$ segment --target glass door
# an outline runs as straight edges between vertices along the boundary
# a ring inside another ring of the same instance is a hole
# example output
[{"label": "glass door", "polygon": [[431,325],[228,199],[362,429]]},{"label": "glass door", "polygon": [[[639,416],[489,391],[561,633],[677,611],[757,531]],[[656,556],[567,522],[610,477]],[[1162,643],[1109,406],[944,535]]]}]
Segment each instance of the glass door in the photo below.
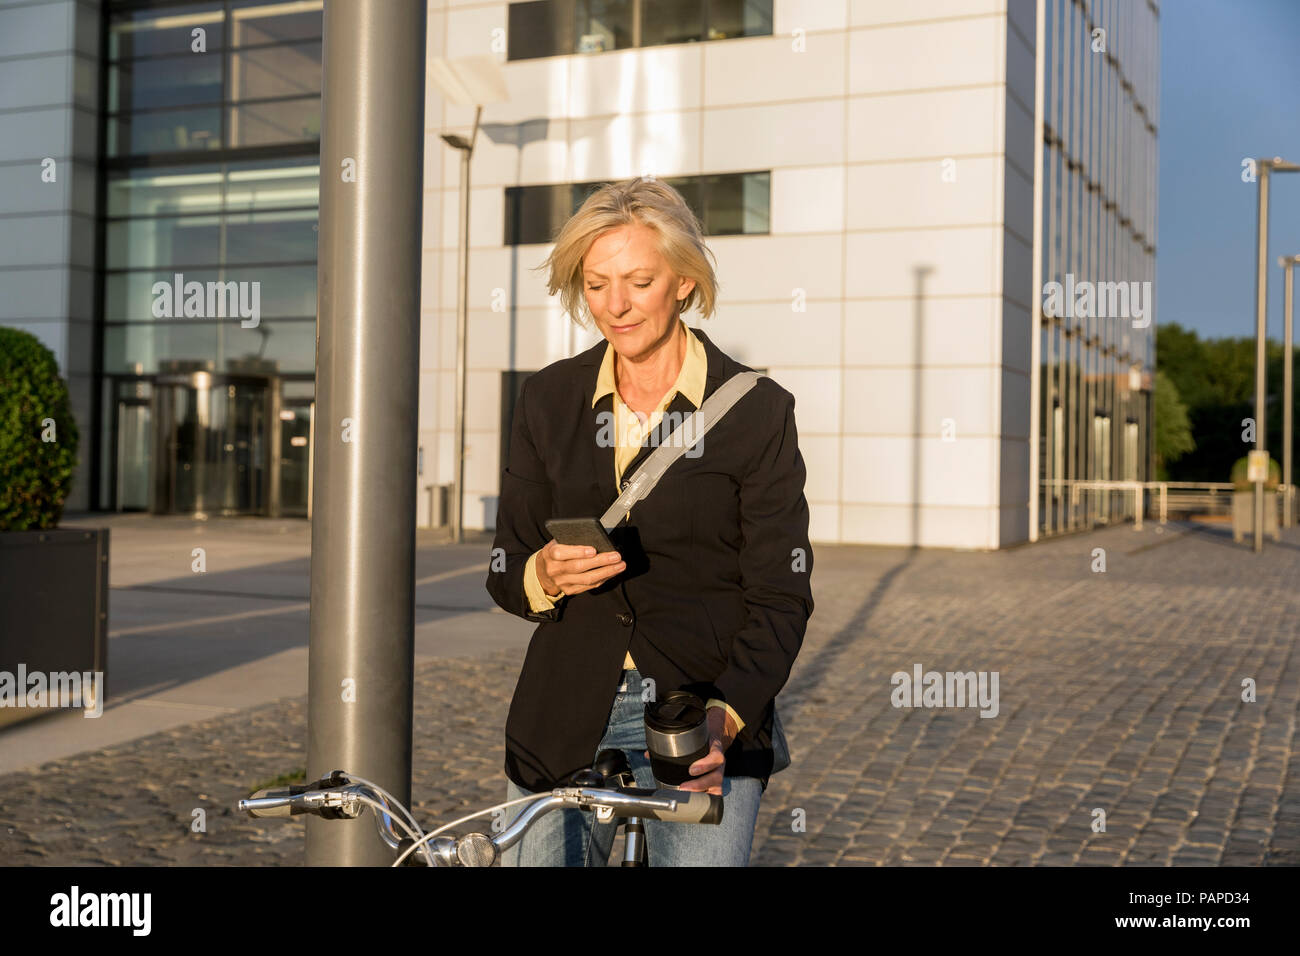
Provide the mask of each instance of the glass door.
[{"label": "glass door", "polygon": [[206,467],[207,397],[210,390],[172,382],[159,383],[153,389],[152,415],[154,428],[151,511],[157,514],[183,513],[204,514],[203,495]]},{"label": "glass door", "polygon": [[149,400],[145,398],[118,399],[116,422],[117,433],[116,474],[117,488],[115,505],[116,511],[141,511],[148,510],[152,445],[151,434],[151,412]]},{"label": "glass door", "polygon": [[197,372],[180,377],[160,378],[154,385],[151,409],[153,422],[152,497],[149,510],[159,514],[230,515],[266,513],[268,509],[270,424],[268,405],[269,382]]},{"label": "glass door", "polygon": [[310,459],[311,399],[294,398],[285,398],[279,414],[280,424],[280,514],[287,516],[308,516],[308,494]]}]

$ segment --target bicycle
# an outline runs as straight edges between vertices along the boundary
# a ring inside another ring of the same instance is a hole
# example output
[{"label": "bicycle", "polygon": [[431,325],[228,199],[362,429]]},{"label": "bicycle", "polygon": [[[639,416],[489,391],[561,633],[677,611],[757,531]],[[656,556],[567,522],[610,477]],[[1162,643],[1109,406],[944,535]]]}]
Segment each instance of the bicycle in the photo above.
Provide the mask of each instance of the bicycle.
[{"label": "bicycle", "polygon": [[[488,807],[424,834],[408,809],[377,784],[341,770],[332,771],[313,783],[264,789],[238,801],[237,809],[254,817],[280,817],[312,813],[327,819],[355,819],[368,806],[373,812],[380,839],[399,855],[391,866],[416,865],[421,850],[425,866],[491,867],[505,850],[516,844],[543,815],[557,809],[572,808],[595,813],[599,822],[622,819],[626,838],[623,866],[645,866],[643,818],[685,823],[720,824],[723,818],[723,798],[707,793],[666,788],[650,790],[633,787],[633,775],[622,750],[604,750],[592,766],[574,773],[566,786]],[[465,822],[519,804],[529,804],[499,835],[472,831],[458,838],[441,834]]]}]

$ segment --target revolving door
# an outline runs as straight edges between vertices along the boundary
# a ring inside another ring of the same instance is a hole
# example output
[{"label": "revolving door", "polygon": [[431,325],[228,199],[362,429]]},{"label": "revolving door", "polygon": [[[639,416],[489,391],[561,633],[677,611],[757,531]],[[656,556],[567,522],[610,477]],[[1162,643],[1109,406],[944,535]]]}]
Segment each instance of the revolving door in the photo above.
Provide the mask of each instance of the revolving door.
[{"label": "revolving door", "polygon": [[273,375],[233,372],[217,373],[203,363],[172,362],[154,378],[149,404],[151,438],[149,510],[156,514],[192,514],[196,516],[279,515],[280,457],[278,453],[280,434],[280,381]]}]

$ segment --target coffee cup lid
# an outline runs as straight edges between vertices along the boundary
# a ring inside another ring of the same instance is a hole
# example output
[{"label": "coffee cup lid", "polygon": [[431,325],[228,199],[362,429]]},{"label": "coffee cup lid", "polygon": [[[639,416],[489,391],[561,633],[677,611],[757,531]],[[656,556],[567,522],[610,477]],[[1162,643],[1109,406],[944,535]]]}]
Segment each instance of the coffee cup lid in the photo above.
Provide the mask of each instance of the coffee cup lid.
[{"label": "coffee cup lid", "polygon": [[679,732],[696,727],[706,719],[706,709],[702,700],[695,694],[685,691],[670,691],[657,701],[646,703],[646,722],[654,729],[663,733]]}]

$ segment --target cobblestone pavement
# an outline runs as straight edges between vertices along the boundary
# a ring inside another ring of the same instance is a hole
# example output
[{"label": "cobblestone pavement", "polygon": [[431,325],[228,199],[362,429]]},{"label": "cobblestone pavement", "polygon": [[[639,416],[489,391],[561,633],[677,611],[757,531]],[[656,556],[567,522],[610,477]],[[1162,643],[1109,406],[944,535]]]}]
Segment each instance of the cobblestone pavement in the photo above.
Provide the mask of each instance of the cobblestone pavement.
[{"label": "cobblestone pavement", "polygon": [[[1193,865],[1300,864],[1300,762],[1295,755],[1300,663],[1295,652],[1300,629],[1300,535],[1292,534],[1257,558],[1221,529],[1172,524],[1162,531],[1124,526],[989,554],[836,546],[815,548],[815,611],[804,648],[780,702],[794,766],[773,778],[762,805],[752,860],[756,865],[985,864]],[[302,824],[241,818],[230,809],[250,788],[304,764],[305,700],[293,698],[0,778],[0,864],[301,864]],[[502,726],[522,653],[507,649],[483,658],[424,661],[417,670],[414,795],[417,818],[444,822],[502,799]],[[891,674],[924,671],[997,671],[1000,695],[998,715],[982,719],[974,708],[895,708]],[[190,830],[195,808],[206,809],[206,834]],[[1255,681],[1257,701],[1242,701],[1245,678]],[[1093,572],[1097,547],[1105,550],[1106,572]],[[1094,832],[1095,810],[1105,811],[1105,832]]]}]

